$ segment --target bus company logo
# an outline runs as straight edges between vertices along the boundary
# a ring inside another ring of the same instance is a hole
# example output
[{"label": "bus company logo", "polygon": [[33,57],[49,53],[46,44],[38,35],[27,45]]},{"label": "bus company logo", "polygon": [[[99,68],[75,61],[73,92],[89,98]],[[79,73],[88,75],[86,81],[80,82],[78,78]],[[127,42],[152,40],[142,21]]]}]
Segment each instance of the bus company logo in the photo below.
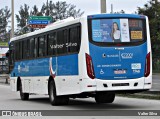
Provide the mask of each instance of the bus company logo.
[{"label": "bus company logo", "polygon": [[131,69],[136,70],[141,69],[141,63],[132,63],[131,65]]},{"label": "bus company logo", "polygon": [[122,53],[121,55],[122,59],[129,59],[133,58],[133,53]]}]

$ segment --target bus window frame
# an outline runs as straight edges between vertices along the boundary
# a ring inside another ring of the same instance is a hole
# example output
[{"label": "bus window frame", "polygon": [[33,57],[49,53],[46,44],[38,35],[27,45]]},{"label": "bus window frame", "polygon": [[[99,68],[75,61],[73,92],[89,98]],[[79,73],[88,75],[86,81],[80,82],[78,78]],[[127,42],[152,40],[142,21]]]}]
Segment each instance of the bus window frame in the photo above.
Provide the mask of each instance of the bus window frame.
[{"label": "bus window frame", "polygon": [[[65,56],[75,54],[79,54],[81,45],[81,40],[82,42],[81,37],[82,36],[81,32],[82,34],[81,29],[82,31],[81,23],[76,23],[68,26],[66,26],[52,30],[48,31],[38,34],[32,36],[26,37],[22,39],[14,40],[16,41],[10,41],[13,42],[15,45],[15,42],[24,42],[25,40],[29,40],[28,42],[30,43],[30,39],[33,38],[35,39],[36,51],[36,57],[33,57],[23,58],[23,50],[22,53],[22,58],[19,60],[17,60],[15,61],[15,53],[14,56],[14,62],[18,61],[32,60],[36,59],[47,58],[52,57]],[[80,42],[78,51],[76,52],[69,52],[67,51],[66,53],[62,54],[57,54],[57,50],[56,49],[55,55],[48,55],[47,52],[47,47],[46,49],[48,41],[47,40],[48,40],[47,35],[51,33],[56,32],[56,34],[58,30],[68,30],[68,38],[69,36],[69,29],[74,27],[79,27],[79,38]],[[38,48],[39,50],[38,45],[38,37],[42,37],[40,36],[44,36],[45,40],[46,40],[45,42],[45,47],[44,45],[45,49],[45,56],[43,56],[39,57],[38,54]],[[29,47],[30,49],[30,46]]]},{"label": "bus window frame", "polygon": [[123,17],[125,18],[121,17],[115,17],[111,18],[112,17],[108,18],[108,19],[130,19],[139,20],[143,20],[143,26],[144,24],[143,28],[144,34],[145,34],[144,39],[143,41],[133,42],[97,42],[92,39],[92,20],[94,20],[107,19],[107,18],[95,18],[89,19],[87,20],[88,26],[88,34],[89,42],[95,45],[103,47],[107,46],[109,47],[113,47],[117,46],[122,47],[137,46],[142,44],[146,42],[147,40],[147,31],[146,18],[129,18]]}]

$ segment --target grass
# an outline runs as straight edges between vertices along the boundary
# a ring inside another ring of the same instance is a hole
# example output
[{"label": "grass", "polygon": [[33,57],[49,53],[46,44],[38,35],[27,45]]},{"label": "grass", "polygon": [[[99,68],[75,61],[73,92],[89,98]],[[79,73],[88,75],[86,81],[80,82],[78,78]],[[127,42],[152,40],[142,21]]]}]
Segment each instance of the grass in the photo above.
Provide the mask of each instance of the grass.
[{"label": "grass", "polygon": [[160,100],[160,94],[148,94],[140,93],[136,93],[134,94],[118,94],[116,95],[122,97],[135,98],[148,99],[156,100]]},{"label": "grass", "polygon": [[153,70],[153,73],[160,73],[160,70]]}]

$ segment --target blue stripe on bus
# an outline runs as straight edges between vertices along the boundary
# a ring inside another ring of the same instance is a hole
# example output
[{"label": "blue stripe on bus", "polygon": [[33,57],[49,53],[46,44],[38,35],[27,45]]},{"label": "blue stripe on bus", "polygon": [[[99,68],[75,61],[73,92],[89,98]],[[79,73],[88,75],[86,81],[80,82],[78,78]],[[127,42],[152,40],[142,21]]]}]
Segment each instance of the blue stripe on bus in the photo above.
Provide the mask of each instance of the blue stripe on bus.
[{"label": "blue stripe on bus", "polygon": [[[16,77],[21,76],[19,77],[26,76],[26,77],[33,76],[50,76],[50,71],[49,67],[50,61],[49,63],[50,58],[42,58],[38,59],[30,60],[15,62],[15,65],[13,70],[11,74],[12,77]],[[56,58],[57,57],[52,57],[52,68],[55,73],[56,71],[56,76],[73,75],[78,75],[78,54],[72,54],[74,55],[59,56]],[[57,61],[58,65],[56,67],[56,63]]]}]

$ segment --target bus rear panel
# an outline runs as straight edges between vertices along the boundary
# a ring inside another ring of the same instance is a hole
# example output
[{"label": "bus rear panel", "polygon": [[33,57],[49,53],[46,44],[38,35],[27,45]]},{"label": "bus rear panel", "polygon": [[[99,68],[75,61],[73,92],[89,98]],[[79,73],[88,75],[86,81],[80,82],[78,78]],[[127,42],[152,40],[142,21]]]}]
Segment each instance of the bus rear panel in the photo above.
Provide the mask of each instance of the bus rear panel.
[{"label": "bus rear panel", "polygon": [[[148,20],[146,16],[134,15],[114,15],[110,14],[110,15],[103,14],[99,15],[88,16],[88,22],[89,44],[89,56],[91,57],[93,65],[94,75],[97,85],[97,91],[102,91],[107,90],[114,91],[127,90],[125,91],[132,90],[143,90],[151,88],[152,80],[151,51],[150,37],[149,34]],[[91,75],[90,78],[94,78]]]}]

